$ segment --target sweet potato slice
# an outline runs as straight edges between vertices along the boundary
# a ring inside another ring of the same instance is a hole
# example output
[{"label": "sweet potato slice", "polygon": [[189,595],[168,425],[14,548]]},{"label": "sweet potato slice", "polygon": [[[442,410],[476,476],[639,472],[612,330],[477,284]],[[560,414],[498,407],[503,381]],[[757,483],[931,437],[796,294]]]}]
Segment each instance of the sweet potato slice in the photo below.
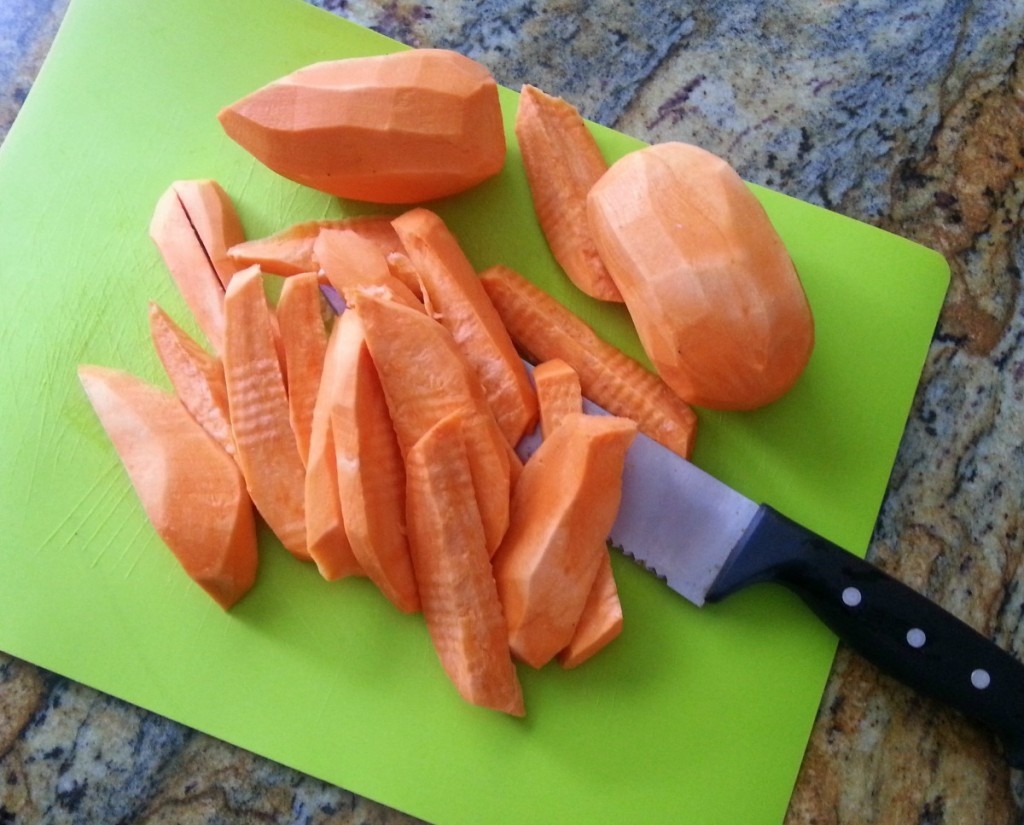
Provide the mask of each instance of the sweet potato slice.
[{"label": "sweet potato slice", "polygon": [[514,127],[536,215],[551,252],[571,281],[583,292],[597,299],[621,302],[622,297],[599,255],[590,230],[587,215],[587,194],[608,167],[594,138],[577,110],[564,99],[549,95],[528,83],[522,87]]},{"label": "sweet potato slice", "polygon": [[543,666],[571,643],[606,550],[604,545],[619,508],[624,456],[638,429],[633,421],[617,417],[570,414],[525,464],[513,495],[510,527],[492,562],[509,630],[509,644],[516,657],[534,667]]},{"label": "sweet potato slice", "polygon": [[388,599],[402,612],[419,611],[420,602],[410,557],[406,529],[406,488],[405,468],[381,384],[366,344],[361,321],[355,309],[349,309],[337,320],[340,330],[339,350],[341,362],[334,391],[331,416],[336,458],[338,486],[345,531],[354,555],[362,569]]},{"label": "sweet potato slice", "polygon": [[186,573],[226,610],[236,603],[254,584],[258,564],[257,541],[252,505],[242,476],[234,461],[202,428],[175,397],[127,373],[98,366],[81,365],[77,373],[91,403],[120,458],[150,522],[177,559]]},{"label": "sweet potato slice", "polygon": [[735,170],[724,160],[696,146],[671,142],[650,146],[624,156],[609,169],[588,195],[588,219],[600,254],[621,291],[647,355],[662,379],[690,404],[719,409],[753,409],[777,400],[793,386],[810,358],[815,336],[810,306],[790,256],[761,203]]},{"label": "sweet potato slice", "polygon": [[289,277],[283,282],[276,309],[276,315],[285,367],[286,387],[290,422],[303,463],[307,463],[313,412],[318,392],[327,345],[327,332],[323,318],[324,309],[318,274],[311,272]]},{"label": "sweet potato slice", "polygon": [[337,458],[332,413],[336,402],[335,398],[345,366],[349,341],[342,336],[343,326],[337,320],[330,331],[321,379],[311,421],[310,442],[304,477],[304,495],[306,507],[306,536],[308,551],[320,573],[326,580],[331,581],[354,575],[362,575],[363,571],[354,553],[346,531],[339,489]]},{"label": "sweet potato slice", "polygon": [[388,261],[388,252],[380,244],[349,228],[323,229],[314,242],[314,254],[324,276],[333,288],[347,301],[353,298],[355,291],[380,288],[387,297],[417,309],[424,310],[419,295],[419,284],[415,279],[410,282],[396,276],[396,272],[402,272],[391,267]]},{"label": "sweet potato slice", "polygon": [[605,545],[601,554],[601,562],[571,641],[557,656],[559,663],[566,669],[575,668],[592,657],[620,635],[623,627],[623,612],[608,549]]},{"label": "sweet potato slice", "polygon": [[[557,654],[562,667],[573,668],[587,660],[620,635],[623,624],[623,614],[606,541],[602,539],[600,553],[602,560],[569,645]],[[556,359],[537,365],[531,374],[537,391],[540,414],[542,437],[547,438],[569,415],[582,413],[582,392],[578,375],[563,361]]]},{"label": "sweet potato slice", "polygon": [[496,265],[481,273],[480,280],[518,347],[537,362],[558,358],[571,365],[579,375],[584,395],[612,414],[634,419],[645,434],[684,457],[689,458],[697,431],[697,414],[657,376],[613,346],[604,341],[581,319],[545,292],[508,267]]},{"label": "sweet potato slice", "polygon": [[563,360],[555,358],[541,363],[535,366],[532,372],[532,377],[537,397],[542,437],[547,438],[569,413],[582,413],[582,390],[579,377],[575,370]]},{"label": "sweet potato slice", "polygon": [[536,399],[527,372],[501,319],[480,283],[475,271],[456,239],[438,215],[428,209],[418,208],[407,211],[393,220],[393,225],[413,266],[419,275],[429,309],[449,332],[480,381],[492,411],[508,442],[513,446],[535,424],[537,414]]},{"label": "sweet potato slice", "polygon": [[225,288],[234,273],[245,267],[228,256],[228,249],[244,241],[245,233],[231,198],[216,181],[208,179],[178,180],[171,187],[177,196],[201,246],[220,283]]},{"label": "sweet potato slice", "polygon": [[498,173],[503,168],[506,146],[496,81],[482,64],[455,52],[441,49],[416,49],[383,55],[328,61],[308,66],[266,85],[222,110],[218,117],[226,133],[266,166],[291,180],[340,197],[380,203],[413,203],[459,193]]},{"label": "sweet potato slice", "polygon": [[230,455],[235,453],[223,367],[219,359],[206,351],[177,324],[157,304],[150,302],[149,319],[151,335],[157,354],[179,399],[188,411],[211,437]]},{"label": "sweet potato slice", "polygon": [[349,229],[377,244],[385,254],[401,250],[389,216],[374,216],[370,215],[299,222],[266,237],[250,239],[228,248],[228,256],[240,266],[259,265],[264,272],[286,277],[318,269],[318,264],[314,251],[314,244],[320,231],[326,229]]},{"label": "sweet potato slice", "polygon": [[482,521],[476,505],[473,480],[464,443],[460,436],[463,426],[458,412],[435,423],[412,447],[406,456],[409,543],[424,616],[433,644],[444,669],[464,699],[472,703],[520,717],[525,713],[521,687],[509,649],[507,631],[488,554]]},{"label": "sweet potato slice", "polygon": [[256,266],[237,272],[228,285],[225,302],[225,334],[223,360],[231,421],[237,459],[253,502],[263,518],[288,551],[301,560],[310,560],[306,544],[305,516],[303,491],[305,472],[294,434],[289,423],[288,401],[271,325],[271,312],[266,299],[262,274]]},{"label": "sweet potato slice", "polygon": [[479,511],[483,514],[489,552],[493,552],[508,526],[508,503],[516,459],[496,422],[476,378],[447,330],[435,320],[416,310],[371,294],[360,293],[355,307],[363,321],[367,344],[381,381],[402,454],[406,456],[414,443],[443,418],[460,410],[467,414],[473,434],[468,447]]},{"label": "sweet potato slice", "polygon": [[222,354],[224,341],[224,288],[210,257],[173,183],[158,199],[149,227],[149,234],[159,251],[172,278],[201,331],[216,354]]}]

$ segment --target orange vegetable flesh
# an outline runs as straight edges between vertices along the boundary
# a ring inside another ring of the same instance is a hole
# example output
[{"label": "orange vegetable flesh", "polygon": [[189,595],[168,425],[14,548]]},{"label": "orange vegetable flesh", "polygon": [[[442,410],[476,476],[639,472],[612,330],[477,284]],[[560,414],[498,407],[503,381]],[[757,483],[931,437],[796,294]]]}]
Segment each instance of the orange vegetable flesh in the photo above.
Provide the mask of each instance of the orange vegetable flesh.
[{"label": "orange vegetable flesh", "polygon": [[814,340],[813,318],[800,280],[782,241],[757,198],[727,162],[702,149],[682,143],[666,143],[644,148],[619,159],[593,188],[588,197],[589,223],[602,258],[620,289],[645,350],[662,379],[690,404],[721,409],[753,409],[778,399],[792,387],[809,360]]},{"label": "orange vegetable flesh", "polygon": [[366,345],[361,322],[355,309],[349,309],[340,316],[339,350],[342,363],[333,394],[332,429],[336,456],[338,485],[345,530],[354,555],[362,569],[392,603],[403,612],[419,611],[420,603],[406,536],[406,481],[404,464],[380,382]]},{"label": "orange vegetable flesh", "polygon": [[558,358],[571,365],[579,375],[584,395],[612,414],[634,419],[642,432],[683,457],[689,458],[697,431],[697,415],[661,379],[613,346],[604,341],[581,319],[545,292],[508,267],[496,265],[482,273],[480,279],[517,346],[537,362]]},{"label": "orange vegetable flesh", "polygon": [[304,273],[286,279],[282,286],[276,309],[276,315],[285,365],[286,388],[289,411],[289,419],[304,466],[307,462],[313,411],[318,393],[327,345],[327,333],[323,318],[323,301],[320,291],[319,279],[317,273]]},{"label": "orange vegetable flesh", "polygon": [[355,306],[363,322],[367,344],[381,381],[402,454],[406,457],[413,444],[442,419],[455,412],[465,411],[474,435],[470,443],[469,456],[479,509],[483,516],[489,552],[496,548],[508,525],[508,501],[516,459],[493,416],[473,373],[447,330],[436,321],[419,311],[369,294],[360,294]]},{"label": "orange vegetable flesh", "polygon": [[535,423],[537,414],[536,400],[527,372],[501,319],[480,283],[475,271],[456,239],[438,215],[426,209],[418,208],[406,212],[394,219],[393,225],[414,268],[419,274],[428,308],[448,331],[479,379],[495,417],[509,444],[515,445]]},{"label": "orange vegetable flesh", "polygon": [[356,216],[347,218],[300,222],[267,237],[251,239],[232,246],[227,253],[232,260],[241,266],[259,265],[264,272],[286,277],[318,269],[318,264],[314,251],[314,244],[321,230],[328,229],[349,229],[376,243],[386,252],[399,251],[400,247],[389,217],[381,216]]},{"label": "orange vegetable flesh", "polygon": [[231,421],[238,461],[254,504],[268,525],[289,552],[301,560],[310,560],[306,545],[304,498],[303,494],[305,471],[295,437],[290,425],[287,396],[271,326],[271,312],[266,299],[262,274],[256,266],[237,273],[228,284],[225,302],[225,334],[223,360]]},{"label": "orange vegetable flesh", "polygon": [[343,326],[337,320],[330,331],[321,378],[311,420],[310,443],[304,478],[304,494],[306,509],[306,538],[308,551],[322,577],[329,581],[363,573],[347,535],[340,496],[336,449],[332,419],[332,411],[336,403],[335,397],[347,359],[347,342],[342,336]]},{"label": "orange vegetable flesh", "polygon": [[509,643],[516,657],[534,667],[541,667],[570,644],[601,564],[604,544],[619,507],[624,456],[637,431],[635,422],[619,417],[570,414],[527,461],[514,491],[510,527],[492,562],[509,630]]},{"label": "orange vegetable flesh", "polygon": [[[600,553],[602,560],[571,640],[565,649],[559,652],[558,658],[563,667],[570,668],[580,665],[616,638],[622,632],[623,614],[606,541],[602,540]],[[547,438],[569,415],[582,413],[582,392],[578,376],[572,368],[563,361],[556,359],[536,365],[532,374],[538,397],[542,437]]]},{"label": "orange vegetable flesh", "polygon": [[374,241],[348,228],[322,230],[314,244],[314,253],[325,278],[346,301],[352,300],[357,291],[379,287],[390,298],[422,311],[423,307],[419,297],[404,281],[396,277],[387,259],[387,251]]},{"label": "orange vegetable flesh", "polygon": [[571,281],[586,294],[598,299],[621,302],[622,297],[599,255],[590,231],[587,216],[587,194],[608,167],[594,138],[577,110],[564,99],[549,95],[529,84],[522,86],[515,122],[515,131],[536,215],[552,253]]},{"label": "orange vegetable flesh", "polygon": [[533,368],[532,377],[537,397],[542,437],[547,438],[570,413],[582,413],[582,390],[579,377],[575,370],[563,360],[557,358],[540,363]]},{"label": "orange vegetable flesh", "polygon": [[409,540],[416,580],[429,633],[443,667],[463,698],[472,703],[517,716],[525,715],[522,691],[509,650],[506,625],[488,555],[482,520],[476,506],[474,482],[462,436],[461,413],[457,412],[434,425],[413,446],[406,457]]},{"label": "orange vegetable flesh", "polygon": [[591,658],[620,635],[623,627],[623,613],[609,553],[604,545],[600,564],[595,579],[583,608],[577,627],[569,644],[558,653],[558,662],[566,669],[574,668]]},{"label": "orange vegetable flesh", "polygon": [[189,414],[178,399],[126,373],[102,367],[83,365],[77,371],[90,401],[119,456],[150,522],[189,576],[226,610],[246,593],[255,581],[258,563],[256,529],[251,503],[241,474],[233,459],[215,442]]},{"label": "orange vegetable flesh", "polygon": [[230,197],[216,181],[208,179],[175,181],[172,186],[208,260],[223,287],[227,285],[234,273],[245,267],[228,257],[228,249],[246,240],[244,230]]},{"label": "orange vegetable flesh", "polygon": [[485,66],[454,52],[440,49],[416,49],[385,55],[323,62],[309,66],[271,83],[222,110],[218,116],[226,134],[268,167],[291,180],[340,197],[382,203],[413,203],[459,193],[498,173],[503,166],[506,148],[497,85]]},{"label": "orange vegetable flesh", "polygon": [[156,303],[150,303],[149,310],[150,330],[155,349],[178,398],[193,417],[214,440],[231,456],[235,453],[223,367],[220,360],[206,351],[186,333]]},{"label": "orange vegetable flesh", "polygon": [[156,245],[172,278],[201,331],[216,354],[222,354],[224,342],[224,287],[173,184],[158,199],[149,227],[149,234]]}]

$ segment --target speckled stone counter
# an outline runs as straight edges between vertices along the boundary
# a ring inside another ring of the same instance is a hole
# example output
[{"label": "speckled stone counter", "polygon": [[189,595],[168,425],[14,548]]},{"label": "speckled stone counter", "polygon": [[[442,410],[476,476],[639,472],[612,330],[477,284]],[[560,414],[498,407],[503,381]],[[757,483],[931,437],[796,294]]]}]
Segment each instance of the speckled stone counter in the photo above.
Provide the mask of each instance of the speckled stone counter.
[{"label": "speckled stone counter", "polygon": [[[747,179],[909,237],[943,252],[952,266],[953,278],[868,557],[939,602],[1019,657],[1024,657],[1024,304],[1021,293],[1024,180],[1024,6],[1017,0],[981,0],[760,4],[731,0],[701,3],[455,0],[442,4],[322,0],[317,4],[415,46],[451,46],[482,60],[509,87],[528,82],[573,101],[588,117],[650,141],[677,139],[698,143],[728,158]],[[0,654],[0,823],[401,823],[411,819]],[[1024,820],[1024,778],[1004,765],[993,739],[958,716],[906,690],[840,648],[787,815],[789,823],[1018,823]],[[51,42],[67,0],[6,0],[0,7],[0,140],[5,135]]]}]

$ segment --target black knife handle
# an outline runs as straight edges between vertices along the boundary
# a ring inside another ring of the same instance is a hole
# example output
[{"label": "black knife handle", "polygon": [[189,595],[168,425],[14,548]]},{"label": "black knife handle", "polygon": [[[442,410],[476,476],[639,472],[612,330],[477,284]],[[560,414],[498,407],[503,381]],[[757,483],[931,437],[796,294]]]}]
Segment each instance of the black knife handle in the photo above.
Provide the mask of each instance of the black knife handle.
[{"label": "black knife handle", "polygon": [[1002,740],[1010,766],[1024,768],[1024,664],[938,605],[873,566],[768,507],[762,506],[706,597],[709,602],[717,601],[744,587],[761,581],[781,584],[799,596],[840,639],[880,669],[921,693],[929,694],[991,729]]}]

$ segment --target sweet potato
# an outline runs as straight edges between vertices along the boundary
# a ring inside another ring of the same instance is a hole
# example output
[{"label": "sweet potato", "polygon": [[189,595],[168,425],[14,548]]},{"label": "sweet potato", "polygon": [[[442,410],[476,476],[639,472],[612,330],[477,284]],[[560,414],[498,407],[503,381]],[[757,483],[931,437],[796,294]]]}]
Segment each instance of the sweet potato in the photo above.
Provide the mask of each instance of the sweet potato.
[{"label": "sweet potato", "polygon": [[159,251],[172,278],[201,331],[216,354],[222,354],[224,338],[224,287],[201,237],[197,233],[193,221],[177,191],[178,182],[168,187],[158,200],[149,227],[149,234]]},{"label": "sweet potato", "polygon": [[286,277],[318,269],[319,265],[314,252],[314,244],[320,232],[326,229],[348,229],[377,244],[386,253],[400,250],[400,245],[390,222],[390,217],[369,215],[343,218],[306,221],[294,224],[269,236],[251,239],[235,245],[228,249],[227,255],[240,266],[259,265],[264,272]]},{"label": "sweet potato", "polygon": [[78,368],[79,377],[89,399],[120,458],[150,522],[186,572],[198,584],[226,610],[236,603],[254,583],[258,564],[256,530],[251,502],[242,476],[235,462],[202,428],[175,397],[123,371],[84,364]]},{"label": "sweet potato", "polygon": [[270,169],[292,180],[339,197],[382,203],[412,203],[460,193],[499,173],[504,163],[506,145],[496,83],[486,67],[451,50],[418,49],[377,56],[327,61],[302,68],[259,89],[223,109],[218,117],[226,133]]},{"label": "sweet potato", "polygon": [[323,300],[321,295],[318,274],[311,272],[290,277],[283,282],[276,309],[276,316],[284,362],[290,424],[304,465],[307,463],[313,412],[318,392],[327,346],[327,332],[323,319]]},{"label": "sweet potato", "polygon": [[618,160],[592,189],[587,199],[590,227],[601,256],[621,292],[648,357],[663,380],[689,404],[720,409],[754,409],[778,399],[792,387],[809,360],[815,339],[811,309],[789,254],[759,200],[727,162],[698,147],[681,143],[663,143],[641,149]]},{"label": "sweet potato", "polygon": [[416,310],[371,294],[357,294],[355,309],[362,319],[367,343],[381,381],[402,454],[406,456],[414,443],[443,418],[462,409],[472,428],[472,438],[466,437],[478,506],[483,518],[489,553],[496,549],[508,525],[509,501],[516,459],[497,424],[474,374],[446,329],[434,319]]},{"label": "sweet potato", "polygon": [[338,348],[340,361],[332,394],[331,425],[335,449],[338,487],[345,532],[353,553],[361,568],[395,606],[403,612],[415,612],[420,605],[406,534],[406,482],[404,464],[381,385],[366,344],[362,323],[356,310],[348,309],[335,323],[340,326]]},{"label": "sweet potato", "polygon": [[631,418],[638,423],[640,431],[684,457],[689,458],[697,431],[697,415],[663,381],[640,364],[600,338],[584,321],[545,292],[508,267],[496,265],[484,271],[479,278],[517,346],[536,362],[559,358],[571,365],[579,375],[584,395],[612,414]]},{"label": "sweet potato", "polygon": [[572,638],[567,646],[558,653],[557,658],[562,667],[568,669],[574,668],[591,658],[621,634],[624,618],[608,547],[604,545],[599,567]]},{"label": "sweet potato", "polygon": [[537,364],[532,371],[532,379],[536,392],[542,437],[547,438],[569,414],[582,412],[582,390],[578,374],[571,366],[561,359],[556,358]]},{"label": "sweet potato", "polygon": [[[414,276],[407,281],[396,276],[387,259],[388,251],[377,242],[350,228],[326,228],[320,232],[313,245],[314,254],[324,276],[332,287],[347,301],[351,299],[356,291],[379,287],[384,289],[390,299],[399,301],[413,308],[423,310],[419,295],[419,285]],[[395,234],[396,244],[400,245]]]},{"label": "sweet potato", "polygon": [[[602,539],[600,551],[601,562],[569,644],[558,653],[558,659],[564,668],[577,667],[620,635],[623,624],[623,614],[606,541]],[[533,370],[532,375],[538,398],[542,436],[547,439],[569,415],[582,413],[582,393],[578,375],[563,361],[557,359],[539,364]]]},{"label": "sweet potato", "polygon": [[343,326],[336,321],[330,331],[321,378],[311,420],[310,443],[305,470],[304,485],[307,548],[322,577],[329,581],[364,573],[354,553],[346,531],[340,495],[337,468],[337,458],[332,415],[342,374],[346,367],[347,341],[342,337]]},{"label": "sweet potato", "polygon": [[198,344],[156,304],[151,302],[149,308],[150,331],[156,352],[169,378],[177,396],[188,411],[211,437],[230,455],[235,453],[225,381],[222,363]]},{"label": "sweet potato", "polygon": [[570,414],[526,462],[513,495],[509,529],[493,558],[494,573],[509,630],[509,644],[516,657],[534,667],[541,667],[570,644],[601,564],[606,540],[619,506],[625,454],[637,431],[635,422],[621,417]]},{"label": "sweet potato", "polygon": [[437,214],[427,209],[419,208],[407,211],[393,220],[393,225],[413,267],[419,275],[428,309],[449,332],[479,380],[496,419],[510,445],[516,445],[524,433],[535,424],[537,413],[536,399],[527,372],[501,319],[480,283],[473,267],[454,236]]},{"label": "sweet potato", "polygon": [[608,167],[596,141],[577,110],[564,99],[550,95],[527,83],[522,87],[514,127],[536,216],[553,255],[571,281],[583,292],[597,299],[621,302],[622,297],[599,255],[591,234],[587,217],[587,194]]},{"label": "sweet potato", "polygon": [[216,181],[210,179],[178,180],[171,185],[208,260],[222,286],[226,287],[234,273],[246,267],[229,257],[229,249],[245,240],[245,233],[231,198]]},{"label": "sweet potato", "polygon": [[474,494],[475,486],[465,445],[461,437],[463,412],[457,411],[434,424],[413,445],[406,456],[409,539],[416,580],[429,633],[444,668],[461,695],[469,702],[516,716],[525,715],[522,692],[509,649],[507,631],[487,550],[483,525]]},{"label": "sweet potato", "polygon": [[253,502],[263,518],[288,551],[301,560],[310,560],[306,544],[305,514],[303,493],[305,472],[295,437],[290,425],[287,396],[271,326],[271,311],[266,300],[262,274],[256,266],[235,274],[229,283],[225,299],[225,331],[223,361],[231,422],[237,459]]}]

